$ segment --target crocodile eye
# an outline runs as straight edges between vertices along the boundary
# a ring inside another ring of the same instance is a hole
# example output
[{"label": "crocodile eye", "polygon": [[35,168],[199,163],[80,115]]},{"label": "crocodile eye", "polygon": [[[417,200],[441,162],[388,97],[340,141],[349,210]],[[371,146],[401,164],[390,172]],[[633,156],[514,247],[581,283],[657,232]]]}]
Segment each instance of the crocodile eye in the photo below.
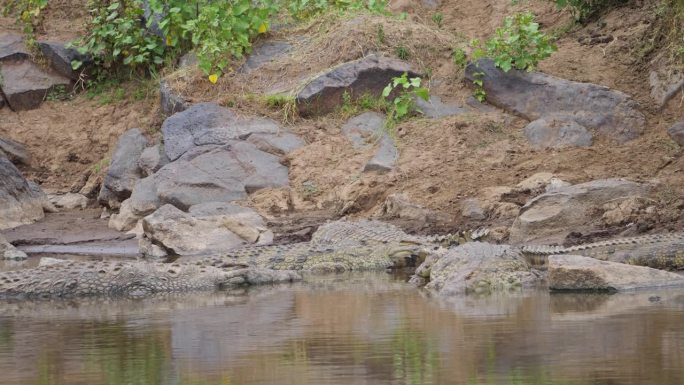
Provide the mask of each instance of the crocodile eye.
[{"label": "crocodile eye", "polygon": [[104,269],[101,269],[97,272],[99,273],[97,274],[104,275],[107,273]]},{"label": "crocodile eye", "polygon": [[177,273],[177,271],[172,269],[167,270],[168,273],[172,275],[176,275]]}]

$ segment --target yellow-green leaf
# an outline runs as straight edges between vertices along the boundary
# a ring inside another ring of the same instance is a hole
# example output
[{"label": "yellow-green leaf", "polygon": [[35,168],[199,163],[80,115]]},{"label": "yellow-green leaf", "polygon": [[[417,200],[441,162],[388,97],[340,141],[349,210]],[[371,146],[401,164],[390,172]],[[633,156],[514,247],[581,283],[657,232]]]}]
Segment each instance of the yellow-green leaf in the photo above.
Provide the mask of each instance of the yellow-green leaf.
[{"label": "yellow-green leaf", "polygon": [[259,25],[258,29],[258,33],[266,33],[268,31],[268,27],[267,23],[263,22]]}]

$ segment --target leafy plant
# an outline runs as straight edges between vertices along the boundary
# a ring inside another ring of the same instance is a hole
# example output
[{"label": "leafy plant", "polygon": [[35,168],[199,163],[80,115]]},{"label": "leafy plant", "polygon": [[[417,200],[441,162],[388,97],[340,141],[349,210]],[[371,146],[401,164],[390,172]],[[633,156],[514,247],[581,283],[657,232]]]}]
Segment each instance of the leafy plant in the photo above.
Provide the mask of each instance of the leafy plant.
[{"label": "leafy plant", "polygon": [[427,88],[421,86],[421,77],[409,78],[406,72],[399,77],[394,77],[390,83],[383,90],[382,95],[386,100],[394,92],[399,94],[392,100],[388,118],[388,125],[392,125],[404,119],[416,110],[415,101],[417,97],[427,101],[429,100],[429,92]]},{"label": "leafy plant", "polygon": [[443,15],[441,12],[437,12],[433,14],[431,18],[434,23],[440,28],[442,27],[443,21]]},{"label": "leafy plant", "polygon": [[398,58],[402,60],[407,60],[410,58],[410,54],[408,50],[405,46],[401,45],[400,45],[395,48],[395,52]]},{"label": "leafy plant", "polygon": [[534,15],[529,12],[525,12],[506,17],[502,27],[496,29],[495,35],[486,42],[483,47],[476,39],[471,43],[475,48],[472,58],[476,60],[485,56],[493,59],[496,66],[506,72],[513,68],[523,70],[532,71],[540,61],[550,56],[557,48],[549,36],[539,30],[539,24],[534,21]]},{"label": "leafy plant", "polygon": [[554,0],[559,9],[568,8],[572,14],[576,21],[582,22],[589,19],[608,6],[619,1],[620,0]]},{"label": "leafy plant", "polygon": [[455,65],[460,68],[464,68],[467,64],[467,55],[464,49],[460,48],[454,48],[452,51],[452,60]]},{"label": "leafy plant", "polygon": [[375,13],[386,13],[386,4],[385,0],[286,0],[286,7],[290,15],[297,20],[302,20],[310,18],[318,14],[331,10],[343,11],[354,10],[366,10]]},{"label": "leafy plant", "polygon": [[9,0],[4,6],[2,10],[3,16],[14,15],[18,24],[22,25],[23,32],[26,36],[26,42],[29,47],[35,47],[36,42],[34,34],[36,29],[42,21],[42,11],[48,6],[48,0]]}]

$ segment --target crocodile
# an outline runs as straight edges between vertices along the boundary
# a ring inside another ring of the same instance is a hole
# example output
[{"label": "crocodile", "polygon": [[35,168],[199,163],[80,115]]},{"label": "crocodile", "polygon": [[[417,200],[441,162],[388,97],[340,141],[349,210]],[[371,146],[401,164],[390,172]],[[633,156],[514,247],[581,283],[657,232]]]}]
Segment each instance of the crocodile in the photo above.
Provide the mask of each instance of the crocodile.
[{"label": "crocodile", "polygon": [[[540,270],[545,270],[548,263],[548,257],[552,255],[580,255],[606,261],[618,262],[668,270],[675,270],[684,269],[684,233],[672,233],[620,238],[568,247],[545,245],[530,245],[506,246],[506,252],[501,254],[526,263],[529,269]],[[433,267],[438,264],[445,265],[445,261],[439,262],[445,255],[449,255],[449,250],[444,249],[430,254],[423,263],[416,270],[410,281],[417,286],[423,286],[433,278]],[[492,246],[485,243],[474,242],[470,248],[460,248],[459,252],[466,255],[470,255],[474,258],[485,250],[490,250]],[[525,270],[518,266],[518,270]]]}]

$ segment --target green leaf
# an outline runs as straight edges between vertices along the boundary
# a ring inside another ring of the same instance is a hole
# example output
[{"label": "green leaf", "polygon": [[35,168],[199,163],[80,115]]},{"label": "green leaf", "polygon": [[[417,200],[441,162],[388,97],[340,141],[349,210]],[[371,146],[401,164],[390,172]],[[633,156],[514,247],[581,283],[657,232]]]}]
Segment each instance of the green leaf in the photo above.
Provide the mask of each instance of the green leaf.
[{"label": "green leaf", "polygon": [[422,87],[414,90],[415,95],[421,98],[426,101],[430,100],[429,99],[429,90],[426,88]]}]

